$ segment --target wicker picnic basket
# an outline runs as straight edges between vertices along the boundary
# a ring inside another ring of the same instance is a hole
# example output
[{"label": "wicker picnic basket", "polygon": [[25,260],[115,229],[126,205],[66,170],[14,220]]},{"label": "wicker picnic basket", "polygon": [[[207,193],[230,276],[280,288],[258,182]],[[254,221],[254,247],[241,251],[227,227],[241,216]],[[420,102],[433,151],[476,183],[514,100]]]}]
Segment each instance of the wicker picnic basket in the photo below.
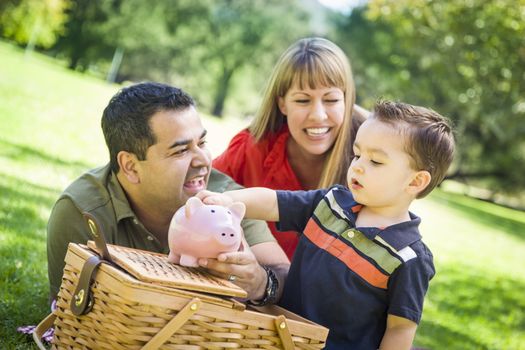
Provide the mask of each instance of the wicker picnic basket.
[{"label": "wicker picnic basket", "polygon": [[84,245],[70,244],[68,249],[63,279],[57,300],[57,309],[39,324],[33,337],[40,348],[45,349],[40,340],[42,333],[54,325],[55,330],[52,349],[262,349],[323,349],[328,332],[327,329],[276,306],[249,309],[234,298],[246,296],[244,291],[228,281],[214,277],[201,270],[168,263],[165,255],[116,246],[108,245],[113,263],[101,263],[90,284],[91,302],[85,314],[76,316],[73,311],[75,302],[79,302],[78,291],[79,277],[88,260],[98,257],[93,244]]}]

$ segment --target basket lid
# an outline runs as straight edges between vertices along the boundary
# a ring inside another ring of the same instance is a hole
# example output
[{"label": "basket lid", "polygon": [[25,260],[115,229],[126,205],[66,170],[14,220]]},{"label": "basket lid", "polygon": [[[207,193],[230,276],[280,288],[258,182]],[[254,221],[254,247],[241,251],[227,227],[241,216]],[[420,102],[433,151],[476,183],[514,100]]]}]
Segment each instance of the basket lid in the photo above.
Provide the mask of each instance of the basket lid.
[{"label": "basket lid", "polygon": [[[115,263],[139,280],[152,283],[184,290],[204,292],[226,296],[246,298],[248,293],[241,288],[227,280],[213,276],[203,269],[187,267],[168,262],[167,255],[126,247],[108,244],[108,250],[111,257]],[[94,241],[88,241],[87,246],[93,250],[99,252]]]}]

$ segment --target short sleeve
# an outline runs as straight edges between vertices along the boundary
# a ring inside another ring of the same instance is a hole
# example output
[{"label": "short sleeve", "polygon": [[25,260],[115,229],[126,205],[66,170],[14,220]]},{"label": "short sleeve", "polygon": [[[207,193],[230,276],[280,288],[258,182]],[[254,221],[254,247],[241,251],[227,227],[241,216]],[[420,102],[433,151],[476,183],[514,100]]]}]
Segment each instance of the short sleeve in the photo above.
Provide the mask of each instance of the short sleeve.
[{"label": "short sleeve", "polygon": [[64,260],[70,242],[84,244],[91,238],[87,230],[85,222],[80,212],[69,198],[63,197],[56,202],[49,218],[47,228],[47,248],[48,274],[50,285],[50,295],[51,299],[55,298],[58,293],[60,287],[65,264]]},{"label": "short sleeve", "polygon": [[318,204],[329,190],[323,189],[318,190],[304,191],[277,191],[278,208],[280,221],[276,225],[277,229],[281,231],[293,231],[302,232]]},{"label": "short sleeve", "polygon": [[242,184],[244,183],[243,169],[245,168],[246,156],[246,150],[247,144],[252,137],[248,130],[243,130],[233,137],[227,148],[223,153],[213,160],[213,167],[233,178],[235,182]]},{"label": "short sleeve", "polygon": [[421,243],[423,246],[423,252],[416,257],[408,261],[399,267],[392,275],[389,280],[388,291],[389,304],[388,313],[397,316],[405,318],[419,324],[422,315],[424,299],[429,286],[429,283],[435,274],[435,269],[431,252]]}]

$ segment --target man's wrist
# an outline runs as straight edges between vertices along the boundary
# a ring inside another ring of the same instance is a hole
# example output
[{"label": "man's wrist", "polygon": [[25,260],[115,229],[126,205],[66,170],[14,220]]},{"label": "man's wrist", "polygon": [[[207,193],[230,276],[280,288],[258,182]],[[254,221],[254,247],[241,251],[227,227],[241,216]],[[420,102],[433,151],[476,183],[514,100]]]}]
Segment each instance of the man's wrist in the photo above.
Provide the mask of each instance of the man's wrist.
[{"label": "man's wrist", "polygon": [[275,273],[270,267],[266,266],[261,266],[265,271],[267,275],[266,284],[262,298],[258,300],[248,300],[249,304],[257,306],[261,306],[275,303],[277,300],[277,293],[279,289],[279,281]]}]

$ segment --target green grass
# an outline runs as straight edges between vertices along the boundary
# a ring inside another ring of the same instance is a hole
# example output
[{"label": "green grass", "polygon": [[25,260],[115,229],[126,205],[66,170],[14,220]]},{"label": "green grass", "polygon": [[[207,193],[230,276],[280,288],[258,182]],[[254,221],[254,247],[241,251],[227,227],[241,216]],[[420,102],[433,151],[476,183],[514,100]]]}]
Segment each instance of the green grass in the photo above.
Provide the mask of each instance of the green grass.
[{"label": "green grass", "polygon": [[[0,349],[16,349],[35,348],[30,337],[16,333],[16,326],[36,324],[48,313],[45,238],[45,227],[50,210],[59,193],[76,177],[85,170],[108,161],[99,123],[102,111],[109,99],[119,88],[88,76],[68,71],[55,61],[36,55],[26,58],[20,50],[0,42],[0,312]],[[416,345],[429,349],[525,349],[525,213],[450,193],[436,191],[429,198],[416,202],[413,210],[423,218],[422,228],[424,239],[434,253],[437,274],[432,282],[426,302],[424,315],[416,339]],[[230,138],[243,124],[234,120],[218,121],[207,116],[203,122],[209,130],[211,152],[216,154],[224,148]]]}]

